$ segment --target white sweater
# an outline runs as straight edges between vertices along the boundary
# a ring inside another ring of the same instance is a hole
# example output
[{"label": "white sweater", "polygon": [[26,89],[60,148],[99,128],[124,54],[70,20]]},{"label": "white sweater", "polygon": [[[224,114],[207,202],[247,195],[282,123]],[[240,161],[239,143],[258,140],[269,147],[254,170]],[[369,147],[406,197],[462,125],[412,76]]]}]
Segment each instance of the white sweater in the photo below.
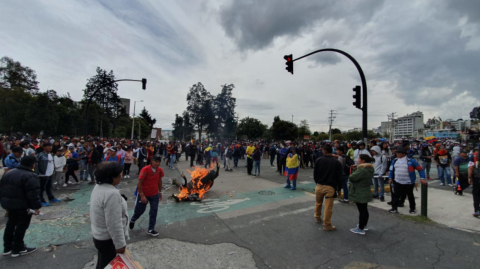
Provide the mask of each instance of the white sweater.
[{"label": "white sweater", "polygon": [[107,240],[112,239],[116,249],[123,248],[126,244],[126,239],[129,239],[128,229],[127,227],[129,219],[127,211],[127,203],[120,194],[119,190],[110,184],[97,184],[94,188],[91,194],[90,207],[91,232],[94,238],[98,240]]},{"label": "white sweater", "polygon": [[63,172],[63,170],[66,164],[66,158],[63,156],[58,157],[58,156],[55,155],[54,158],[54,165],[55,171],[59,172]]}]

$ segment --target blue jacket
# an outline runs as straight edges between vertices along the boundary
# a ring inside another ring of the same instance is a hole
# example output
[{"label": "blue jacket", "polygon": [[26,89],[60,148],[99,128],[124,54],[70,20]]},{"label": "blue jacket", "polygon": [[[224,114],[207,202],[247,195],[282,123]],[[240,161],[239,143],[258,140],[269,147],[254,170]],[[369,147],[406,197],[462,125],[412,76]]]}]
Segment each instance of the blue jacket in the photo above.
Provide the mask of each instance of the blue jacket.
[{"label": "blue jacket", "polygon": [[8,169],[13,169],[20,165],[20,160],[16,158],[13,154],[13,152],[6,157],[4,161],[5,165]]},{"label": "blue jacket", "polygon": [[[415,170],[417,170],[419,174],[421,179],[425,179],[425,173],[422,167],[413,159],[411,159],[407,158],[407,162],[409,175],[411,182],[411,184],[414,184],[416,180],[416,175]],[[395,171],[394,166],[398,158],[395,158],[392,162],[390,167],[389,178],[394,180],[395,178]]]},{"label": "blue jacket", "polygon": [[281,157],[286,157],[287,153],[288,153],[288,149],[284,147],[285,148],[280,149],[280,152],[279,153]]}]

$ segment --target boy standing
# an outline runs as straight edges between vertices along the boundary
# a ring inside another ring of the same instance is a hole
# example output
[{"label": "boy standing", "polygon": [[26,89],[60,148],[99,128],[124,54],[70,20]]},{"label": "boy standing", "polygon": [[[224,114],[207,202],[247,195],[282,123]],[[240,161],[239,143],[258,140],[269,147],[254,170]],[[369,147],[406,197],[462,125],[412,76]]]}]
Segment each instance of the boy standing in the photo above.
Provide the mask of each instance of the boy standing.
[{"label": "boy standing", "polygon": [[54,157],[54,165],[55,171],[53,183],[55,186],[56,184],[55,189],[58,189],[62,181],[61,181],[64,175],[64,173],[66,165],[66,160],[64,156],[63,155],[63,148],[58,148],[56,154]]}]

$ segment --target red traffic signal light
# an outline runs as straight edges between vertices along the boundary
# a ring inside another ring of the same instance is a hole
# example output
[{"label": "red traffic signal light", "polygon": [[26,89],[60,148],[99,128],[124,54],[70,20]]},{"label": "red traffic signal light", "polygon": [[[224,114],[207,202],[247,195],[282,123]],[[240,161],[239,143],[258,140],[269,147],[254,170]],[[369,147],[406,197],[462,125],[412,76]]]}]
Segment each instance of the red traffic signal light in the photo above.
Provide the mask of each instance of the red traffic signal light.
[{"label": "red traffic signal light", "polygon": [[356,108],[361,109],[361,88],[360,86],[356,86],[353,90],[355,94],[353,96],[354,100],[353,104]]},{"label": "red traffic signal light", "polygon": [[291,54],[289,55],[285,55],[284,58],[286,61],[286,66],[287,64],[286,70],[291,73],[292,73],[293,76],[293,55]]},{"label": "red traffic signal light", "polygon": [[145,90],[146,88],[147,79],[143,78],[142,79],[142,89]]}]

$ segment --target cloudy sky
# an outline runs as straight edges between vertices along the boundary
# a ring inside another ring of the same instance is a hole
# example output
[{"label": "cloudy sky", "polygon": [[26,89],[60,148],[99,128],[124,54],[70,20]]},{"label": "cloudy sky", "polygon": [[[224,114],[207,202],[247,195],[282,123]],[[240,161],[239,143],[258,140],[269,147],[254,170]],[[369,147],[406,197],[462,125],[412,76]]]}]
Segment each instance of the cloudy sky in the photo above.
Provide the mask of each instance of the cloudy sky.
[{"label": "cloudy sky", "polygon": [[377,127],[394,111],[400,116],[419,110],[425,112],[425,119],[435,116],[446,118],[466,118],[473,107],[479,105],[480,81],[480,1],[470,0],[376,1],[295,0],[180,1],[134,0],[96,1],[28,0],[16,1],[0,0],[2,7],[0,49],[1,56],[8,56],[36,70],[41,90],[53,89],[62,94],[69,92],[75,100],[80,100],[87,79],[95,74],[96,67],[114,71],[117,78],[148,79],[147,90],[143,91],[140,83],[124,82],[119,84],[119,93],[121,97],[145,101],[139,105],[146,108],[157,120],[157,127],[171,129],[175,114],[181,114],[186,109],[186,96],[190,86],[201,81],[212,94],[218,94],[223,84],[235,84],[234,94],[240,119],[247,116],[258,118],[265,124],[271,125],[274,115],[296,122],[307,119],[312,130],[327,131],[328,114],[331,109],[338,112],[333,126],[345,130],[361,126],[361,111],[353,107],[352,88],[360,83],[359,75],[353,64],[344,56],[330,52],[324,52],[295,62],[293,76],[285,70],[284,54],[293,54],[294,58],[322,48],[334,48],[344,50],[357,59],[364,71],[368,83],[369,128]]}]

